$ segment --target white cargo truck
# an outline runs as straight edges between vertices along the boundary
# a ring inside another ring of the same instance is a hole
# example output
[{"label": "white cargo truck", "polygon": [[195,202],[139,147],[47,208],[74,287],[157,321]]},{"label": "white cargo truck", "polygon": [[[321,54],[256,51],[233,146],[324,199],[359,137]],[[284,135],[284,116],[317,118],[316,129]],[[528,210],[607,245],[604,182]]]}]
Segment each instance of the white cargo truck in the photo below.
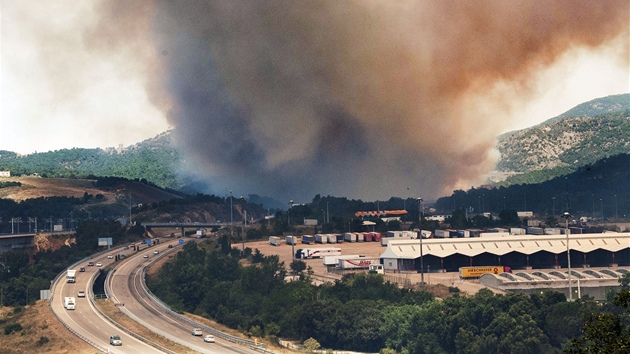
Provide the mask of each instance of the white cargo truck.
[{"label": "white cargo truck", "polygon": [[75,283],[76,281],[76,270],[67,269],[67,283]]},{"label": "white cargo truck", "polygon": [[67,310],[75,310],[75,306],[76,302],[74,297],[64,297],[64,308]]},{"label": "white cargo truck", "polygon": [[281,244],[281,238],[279,237],[274,236],[270,236],[269,239],[269,244],[275,246],[280,246]]}]

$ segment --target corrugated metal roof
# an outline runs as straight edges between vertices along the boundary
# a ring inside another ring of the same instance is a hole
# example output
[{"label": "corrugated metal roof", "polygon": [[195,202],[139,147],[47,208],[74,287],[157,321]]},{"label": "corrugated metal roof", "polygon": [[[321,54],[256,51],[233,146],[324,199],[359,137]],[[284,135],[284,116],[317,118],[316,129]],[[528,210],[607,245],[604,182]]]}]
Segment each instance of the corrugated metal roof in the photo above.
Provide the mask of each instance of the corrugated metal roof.
[{"label": "corrugated metal roof", "polygon": [[[514,252],[530,255],[542,251],[546,251],[556,255],[567,251],[566,235],[515,235],[502,237],[427,239],[422,241],[423,255],[426,256],[430,255],[442,258],[457,254],[473,257],[486,252],[499,256]],[[569,245],[571,250],[587,253],[600,249],[612,252],[617,252],[623,249],[630,248],[630,233],[604,233],[600,234],[579,234],[569,236]],[[380,258],[413,259],[420,257],[420,240],[401,240],[393,239],[388,242],[387,248]]]}]

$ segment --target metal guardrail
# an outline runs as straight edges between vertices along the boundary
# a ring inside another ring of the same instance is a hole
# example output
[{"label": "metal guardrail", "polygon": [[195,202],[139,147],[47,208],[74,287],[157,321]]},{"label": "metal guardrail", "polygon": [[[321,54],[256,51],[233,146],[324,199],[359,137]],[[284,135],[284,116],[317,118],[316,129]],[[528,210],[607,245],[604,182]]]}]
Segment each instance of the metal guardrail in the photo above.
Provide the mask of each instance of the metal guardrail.
[{"label": "metal guardrail", "polygon": [[[87,257],[86,257],[76,262],[67,268],[65,269],[54,278],[51,284],[51,296],[49,300],[49,306],[50,310],[60,323],[61,323],[72,333],[93,347],[101,352],[106,353],[110,352],[106,349],[93,342],[76,331],[56,314],[52,307],[53,302],[54,298],[54,290],[58,282],[63,276],[67,274],[67,270],[74,268],[78,265],[100,254],[98,253]],[[93,280],[91,278],[90,282]]]},{"label": "metal guardrail", "polygon": [[168,255],[168,253],[162,253],[157,257],[155,257],[153,262],[143,267],[141,275],[143,280],[141,284],[142,289],[147,296],[157,305],[162,308],[165,312],[181,322],[189,324],[192,328],[197,327],[216,336],[237,344],[247,346],[251,349],[265,353],[275,353],[266,349],[266,344],[259,342],[257,346],[255,341],[241,338],[230,335],[191,320],[180,314],[174,311],[150,291],[146,285],[145,277],[147,269],[151,267],[154,262]]},{"label": "metal guardrail", "polygon": [[[148,339],[143,337],[136,333],[128,329],[111,318],[98,308],[94,301],[91,297],[90,300],[93,304],[99,313],[104,316],[107,320],[126,333],[131,336],[162,351],[172,354],[176,354],[176,353]],[[110,289],[109,284],[111,280],[111,275],[116,272],[113,270],[107,274],[104,284],[104,290],[107,298],[115,298],[112,294]]]}]

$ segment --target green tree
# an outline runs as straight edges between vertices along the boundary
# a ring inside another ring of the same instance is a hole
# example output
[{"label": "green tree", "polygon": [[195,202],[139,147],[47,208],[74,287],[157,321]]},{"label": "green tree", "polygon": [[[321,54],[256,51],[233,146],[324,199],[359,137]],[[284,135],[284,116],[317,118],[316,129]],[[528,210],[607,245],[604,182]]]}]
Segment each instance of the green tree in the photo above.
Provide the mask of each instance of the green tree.
[{"label": "green tree", "polygon": [[321,347],[320,343],[312,337],[304,341],[303,346],[304,344],[304,351],[307,353],[313,353],[313,352]]},{"label": "green tree", "polygon": [[616,294],[612,304],[623,309],[620,313],[609,312],[597,313],[591,313],[586,316],[584,326],[582,330],[583,336],[572,341],[570,347],[564,351],[568,353],[605,353],[620,354],[630,352],[630,290],[623,290]]}]

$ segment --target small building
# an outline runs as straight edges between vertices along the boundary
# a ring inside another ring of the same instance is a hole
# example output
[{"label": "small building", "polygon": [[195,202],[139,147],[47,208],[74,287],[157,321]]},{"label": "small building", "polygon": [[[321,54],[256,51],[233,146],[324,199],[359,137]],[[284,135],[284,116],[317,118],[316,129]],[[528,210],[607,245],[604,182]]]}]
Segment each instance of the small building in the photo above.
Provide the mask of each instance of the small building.
[{"label": "small building", "polygon": [[11,172],[9,171],[0,171],[0,177],[11,177]]}]

